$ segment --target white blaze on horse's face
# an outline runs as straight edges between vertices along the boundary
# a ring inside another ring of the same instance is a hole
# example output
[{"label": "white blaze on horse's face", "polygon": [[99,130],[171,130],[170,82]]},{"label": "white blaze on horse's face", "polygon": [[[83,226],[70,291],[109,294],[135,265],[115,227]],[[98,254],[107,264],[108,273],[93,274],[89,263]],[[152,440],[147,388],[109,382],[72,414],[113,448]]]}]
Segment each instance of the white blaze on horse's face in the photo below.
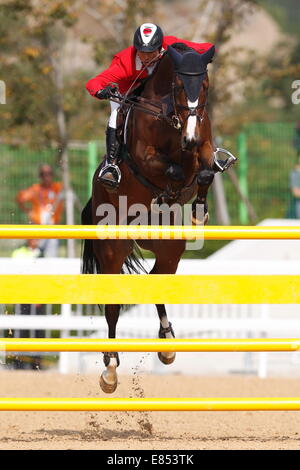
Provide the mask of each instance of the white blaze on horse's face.
[{"label": "white blaze on horse's face", "polygon": [[[189,116],[187,122],[186,135],[187,133],[187,139],[190,141],[196,140],[195,131],[196,131],[197,121],[197,116]],[[199,99],[195,100],[197,101],[192,102],[189,100],[187,100],[189,109],[190,108],[194,108],[198,106],[198,103]]]}]

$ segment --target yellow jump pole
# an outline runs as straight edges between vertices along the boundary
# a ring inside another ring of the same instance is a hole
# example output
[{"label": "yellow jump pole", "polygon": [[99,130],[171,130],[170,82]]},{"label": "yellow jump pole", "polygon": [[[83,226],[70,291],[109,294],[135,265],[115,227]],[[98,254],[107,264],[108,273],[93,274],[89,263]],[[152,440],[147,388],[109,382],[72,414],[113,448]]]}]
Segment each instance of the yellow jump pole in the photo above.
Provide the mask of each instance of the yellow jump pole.
[{"label": "yellow jump pole", "polygon": [[109,225],[111,226],[97,225],[98,226],[90,225],[85,226],[77,225],[57,225],[53,226],[45,225],[0,225],[0,239],[47,239],[51,238],[62,239],[100,239],[104,238],[117,239],[184,239],[191,240],[195,239],[216,240],[259,239],[300,239],[300,226],[235,226],[211,226],[207,227],[199,226],[140,226],[136,225],[128,226]]},{"label": "yellow jump pole", "polygon": [[300,275],[176,275],[158,274],[150,276],[146,275],[101,274],[73,275],[20,275],[0,275],[0,304],[30,303],[49,304],[156,304],[164,303],[169,304],[261,304],[293,304],[300,303]]},{"label": "yellow jump pole", "polygon": [[248,411],[252,410],[259,411],[267,411],[300,410],[300,397],[268,398],[246,398],[144,398],[140,399],[136,398],[70,398],[0,398],[0,411]]},{"label": "yellow jump pole", "polygon": [[25,352],[23,351],[48,352],[72,352],[77,351],[84,352],[112,352],[116,351],[125,352],[159,352],[167,351],[188,352],[229,352],[262,351],[296,351],[300,350],[300,338],[286,339],[183,339],[96,339],[84,338],[51,339],[45,338],[41,339],[29,338],[24,339],[20,338],[0,338],[0,350],[8,352],[12,351]]}]

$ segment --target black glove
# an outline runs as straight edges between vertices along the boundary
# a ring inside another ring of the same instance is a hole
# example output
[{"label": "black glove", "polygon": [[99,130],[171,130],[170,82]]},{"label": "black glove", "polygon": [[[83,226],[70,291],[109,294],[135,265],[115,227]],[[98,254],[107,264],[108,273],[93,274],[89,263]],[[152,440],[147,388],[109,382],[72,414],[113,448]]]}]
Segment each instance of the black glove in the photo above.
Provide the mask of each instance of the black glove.
[{"label": "black glove", "polygon": [[112,96],[111,95],[115,93],[118,89],[116,85],[108,85],[103,89],[97,92],[95,96],[100,99],[108,99]]}]

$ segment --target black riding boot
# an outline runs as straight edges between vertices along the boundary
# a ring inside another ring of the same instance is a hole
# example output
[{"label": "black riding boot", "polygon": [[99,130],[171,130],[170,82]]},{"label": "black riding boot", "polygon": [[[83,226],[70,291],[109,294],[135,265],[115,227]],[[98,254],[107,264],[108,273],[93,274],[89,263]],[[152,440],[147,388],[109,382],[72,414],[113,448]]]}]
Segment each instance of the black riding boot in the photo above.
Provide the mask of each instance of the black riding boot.
[{"label": "black riding boot", "polygon": [[119,168],[117,164],[120,154],[120,145],[117,139],[116,129],[112,128],[108,126],[106,132],[106,157],[104,167],[103,165],[101,169],[98,178],[103,185],[110,189],[117,189],[121,180],[121,173]]}]

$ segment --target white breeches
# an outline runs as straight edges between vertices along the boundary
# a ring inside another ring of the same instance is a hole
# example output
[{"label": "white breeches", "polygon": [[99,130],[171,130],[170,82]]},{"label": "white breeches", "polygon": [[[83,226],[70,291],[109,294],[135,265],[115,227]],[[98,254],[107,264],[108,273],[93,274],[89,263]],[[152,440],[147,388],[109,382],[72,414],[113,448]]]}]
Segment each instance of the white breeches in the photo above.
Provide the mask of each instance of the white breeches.
[{"label": "white breeches", "polygon": [[111,110],[111,114],[109,120],[109,127],[116,129],[117,125],[117,117],[118,109],[120,106],[120,104],[112,101],[110,101]]}]

